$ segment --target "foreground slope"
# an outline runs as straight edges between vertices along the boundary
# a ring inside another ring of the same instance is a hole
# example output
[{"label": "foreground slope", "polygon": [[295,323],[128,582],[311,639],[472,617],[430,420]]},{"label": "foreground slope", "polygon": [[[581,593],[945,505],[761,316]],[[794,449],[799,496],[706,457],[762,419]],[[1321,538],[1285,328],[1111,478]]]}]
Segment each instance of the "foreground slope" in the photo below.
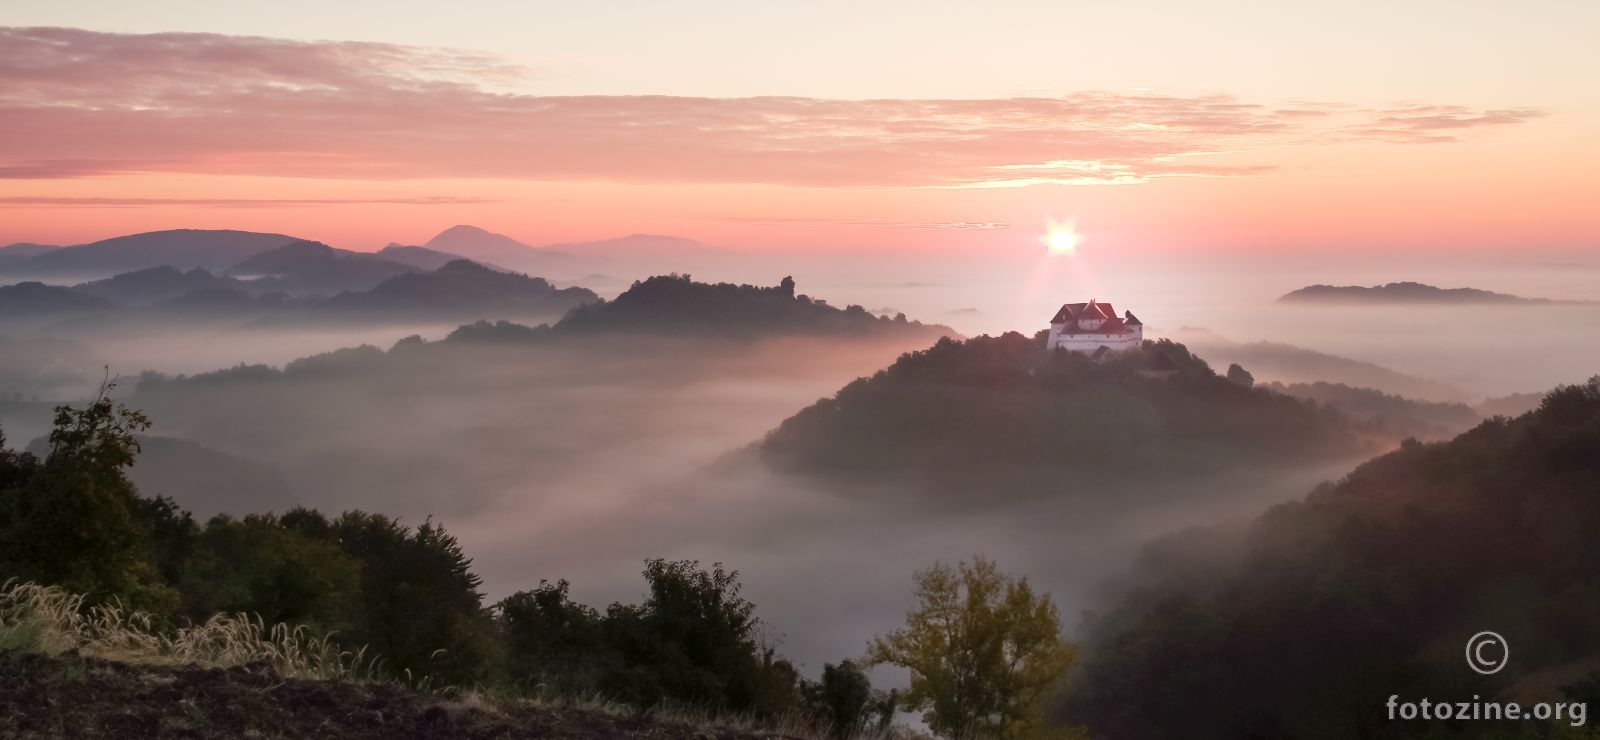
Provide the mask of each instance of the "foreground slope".
[{"label": "foreground slope", "polygon": [[[1089,623],[1084,666],[1063,714],[1106,737],[1410,737],[1448,723],[1389,723],[1384,708],[1387,697],[1463,701],[1479,696],[1494,701],[1600,700],[1600,587],[1594,543],[1600,533],[1600,387],[1600,379],[1552,392],[1537,410],[1514,420],[1492,419],[1447,443],[1405,445],[1298,501],[1270,509],[1241,533],[1195,531],[1153,548],[1117,607]],[[1509,665],[1494,675],[1479,675],[1463,664],[1463,646],[1482,629],[1499,632],[1512,647]],[[1452,734],[1507,737],[1505,723],[1477,722],[1452,727]],[[1537,730],[1530,722],[1508,729]]]},{"label": "foreground slope", "polygon": [[612,738],[619,737],[751,739],[778,735],[589,709],[537,705],[524,702],[491,704],[476,698],[463,700],[457,692],[426,694],[384,684],[282,678],[264,665],[231,668],[165,667],[126,664],[68,654],[57,658],[35,653],[0,652],[0,735],[18,739],[73,737],[86,739],[240,737],[273,738],[337,737],[351,740],[405,738],[477,739],[548,738]]}]

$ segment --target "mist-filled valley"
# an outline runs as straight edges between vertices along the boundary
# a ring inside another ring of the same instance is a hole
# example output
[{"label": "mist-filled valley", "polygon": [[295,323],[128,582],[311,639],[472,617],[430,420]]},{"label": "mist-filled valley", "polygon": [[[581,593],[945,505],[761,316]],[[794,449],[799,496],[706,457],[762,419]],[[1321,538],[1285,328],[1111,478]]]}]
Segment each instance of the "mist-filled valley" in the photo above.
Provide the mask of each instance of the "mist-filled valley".
[{"label": "mist-filled valley", "polygon": [[[858,655],[912,606],[908,577],[931,564],[984,555],[1023,575],[1059,605],[1068,637],[1083,639],[1087,657],[1052,710],[1064,722],[1127,729],[1095,705],[1115,671],[1158,671],[1106,657],[1105,646],[1129,639],[1095,614],[1127,614],[1158,640],[1168,625],[1145,613],[1166,594],[1228,577],[1238,548],[1265,536],[1257,517],[1414,440],[1447,440],[1491,418],[1517,416],[1538,406],[1547,390],[1600,369],[1600,347],[1577,340],[1600,316],[1592,297],[1543,272],[1516,287],[1565,297],[1549,304],[1292,304],[1277,298],[1323,273],[1285,269],[1279,285],[1252,276],[1247,293],[1225,272],[1107,270],[1099,281],[1052,262],[990,259],[958,277],[949,266],[865,258],[848,274],[817,260],[722,255],[708,263],[683,255],[696,274],[596,280],[597,292],[448,256],[327,295],[310,290],[231,312],[176,298],[218,279],[196,268],[48,286],[109,305],[52,304],[0,317],[0,425],[11,445],[48,460],[56,404],[82,405],[109,378],[112,398],[151,420],[128,476],[142,496],[165,496],[203,522],[217,515],[359,510],[446,528],[469,558],[487,604],[564,579],[575,602],[597,606],[639,599],[639,566],[652,558],[727,564],[759,611],[759,637],[806,676]],[[1146,340],[1130,350],[1089,352],[1050,349],[1050,316],[1061,303],[1098,297],[1137,312]],[[879,687],[904,687],[907,671],[884,665],[869,674]],[[799,276],[762,279],[709,282],[731,272]]]},{"label": "mist-filled valley", "polygon": [[218,3],[9,2],[0,16],[0,738],[607,740],[1590,740],[1600,735],[1600,198],[1600,3],[1384,2],[778,2]]}]

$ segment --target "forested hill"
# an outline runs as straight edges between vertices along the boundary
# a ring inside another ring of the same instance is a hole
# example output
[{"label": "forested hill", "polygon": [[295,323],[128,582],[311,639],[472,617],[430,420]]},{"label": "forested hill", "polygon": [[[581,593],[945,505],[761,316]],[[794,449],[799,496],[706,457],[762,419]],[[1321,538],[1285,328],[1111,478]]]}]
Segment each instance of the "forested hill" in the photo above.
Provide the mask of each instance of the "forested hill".
[{"label": "forested hill", "polygon": [[1415,282],[1398,282],[1375,286],[1350,286],[1312,285],[1295,290],[1280,297],[1279,302],[1369,304],[1534,304],[1552,302],[1543,299],[1529,298],[1473,288],[1442,288]]},{"label": "forested hill", "polygon": [[1237,464],[1294,463],[1352,455],[1371,442],[1334,411],[1262,389],[1249,388],[1220,377],[1182,345],[1168,341],[1146,342],[1142,348],[1100,357],[1045,348],[1042,338],[1010,333],[961,341],[943,339],[928,350],[911,353],[872,377],[859,379],[780,424],[759,446],[759,456],[778,470],[837,478],[914,481],[933,486],[986,487],[1034,482],[1037,490],[1052,493],[1102,480],[1210,471]]},{"label": "forested hill", "polygon": [[[1600,550],[1600,379],[1553,391],[1536,410],[1514,420],[1494,418],[1446,443],[1405,445],[1298,501],[1268,510],[1243,535],[1195,532],[1153,548],[1120,605],[1089,624],[1085,663],[1063,712],[1103,737],[1150,738],[1229,737],[1434,737],[1449,724],[1388,722],[1383,707],[1389,696],[1456,700],[1581,701],[1600,707]],[[1463,650],[1471,635],[1494,630],[1511,646],[1508,666],[1491,676],[1480,676],[1463,663]],[[1471,722],[1452,726],[1447,734],[1480,737],[1569,737],[1531,723]]]},{"label": "forested hill", "polygon": [[933,337],[955,334],[950,328],[907,320],[903,314],[892,318],[876,316],[855,304],[840,310],[821,300],[795,294],[795,282],[787,277],[774,287],[694,282],[688,275],[655,276],[636,283],[614,300],[583,306],[572,311],[554,328],[557,333],[591,333],[612,332],[758,336],[766,334],[797,334],[862,335],[896,333],[921,333]]}]

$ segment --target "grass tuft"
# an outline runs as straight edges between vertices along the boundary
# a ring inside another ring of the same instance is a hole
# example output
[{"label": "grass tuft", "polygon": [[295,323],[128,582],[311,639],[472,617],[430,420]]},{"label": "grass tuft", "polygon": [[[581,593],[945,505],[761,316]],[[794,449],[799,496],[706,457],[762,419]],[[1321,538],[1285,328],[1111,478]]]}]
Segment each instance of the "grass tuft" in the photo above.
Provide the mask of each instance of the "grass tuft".
[{"label": "grass tuft", "polygon": [[327,637],[315,635],[304,626],[265,625],[259,616],[244,614],[217,614],[204,622],[164,633],[153,628],[149,613],[126,610],[118,603],[85,605],[84,597],[60,588],[13,580],[0,584],[0,649],[13,649],[57,655],[71,651],[118,662],[169,665],[193,664],[221,668],[264,664],[283,677],[331,680],[374,681],[377,664],[367,657],[365,648],[352,652],[342,650]]}]

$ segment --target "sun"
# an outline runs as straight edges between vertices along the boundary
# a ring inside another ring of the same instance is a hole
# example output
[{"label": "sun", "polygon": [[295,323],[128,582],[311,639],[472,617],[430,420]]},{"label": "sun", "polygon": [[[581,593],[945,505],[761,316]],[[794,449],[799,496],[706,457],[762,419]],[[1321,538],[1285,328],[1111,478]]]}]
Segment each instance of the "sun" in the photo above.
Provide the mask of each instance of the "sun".
[{"label": "sun", "polygon": [[1052,225],[1045,238],[1045,242],[1050,252],[1054,254],[1065,255],[1070,255],[1075,253],[1081,238],[1070,225]]}]

